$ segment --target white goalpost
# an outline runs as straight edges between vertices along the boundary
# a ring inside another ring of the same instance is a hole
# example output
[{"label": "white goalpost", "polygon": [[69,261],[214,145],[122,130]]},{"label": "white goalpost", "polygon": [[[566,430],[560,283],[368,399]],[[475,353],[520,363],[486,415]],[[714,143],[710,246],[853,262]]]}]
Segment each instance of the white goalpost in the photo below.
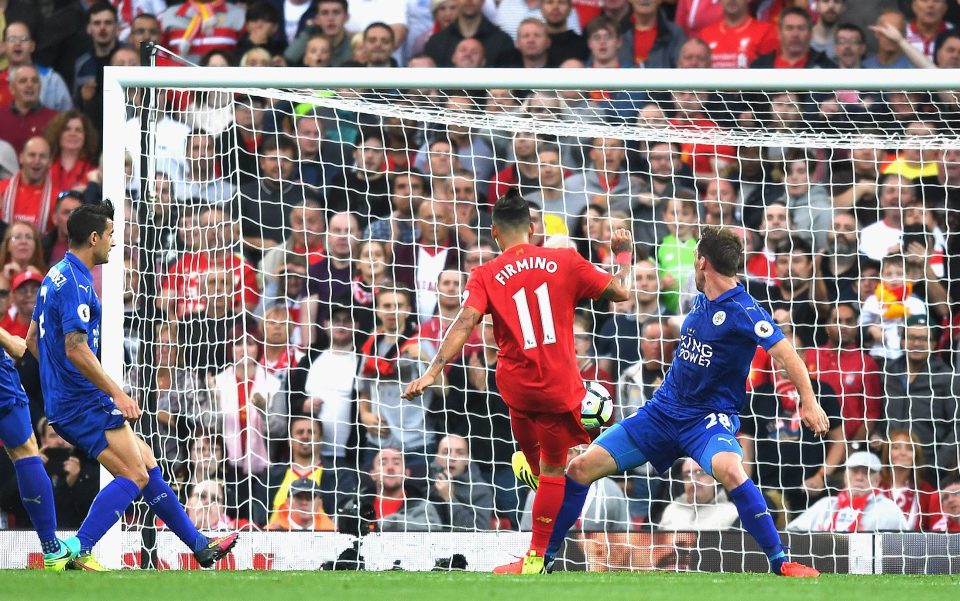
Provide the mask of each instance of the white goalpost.
[{"label": "white goalpost", "polygon": [[[244,529],[233,556],[221,569],[317,569],[355,548],[369,570],[428,570],[460,553],[471,570],[488,570],[524,552],[529,536],[526,486],[512,478],[508,458],[513,442],[492,375],[496,359],[491,337],[482,327],[434,392],[419,404],[400,403],[397,392],[434,353],[472,265],[490,259],[489,210],[502,190],[515,185],[535,204],[540,242],[573,247],[603,268],[610,268],[609,230],[628,226],[636,238],[635,297],[627,306],[584,305],[577,323],[577,348],[585,379],[603,381],[615,394],[619,420],[648,400],[671,360],[679,321],[693,297],[691,254],[700,225],[735,227],[747,244],[743,279],[792,333],[816,381],[842,383],[832,392],[834,438],[820,442],[804,435],[774,365],[755,357],[738,437],[795,557],[829,571],[859,573],[960,572],[960,536],[948,534],[950,516],[904,502],[891,449],[905,439],[923,460],[911,472],[936,490],[958,470],[957,409],[941,411],[937,395],[918,403],[891,387],[904,376],[903,328],[922,322],[938,334],[922,375],[932,380],[953,372],[954,299],[960,297],[951,267],[960,176],[960,76],[952,70],[634,70],[107,67],[104,77],[103,191],[116,205],[117,246],[103,272],[103,364],[147,409],[139,426],[201,529]],[[766,559],[734,519],[724,519],[724,496],[685,462],[663,475],[641,468],[595,484],[580,522],[568,539],[559,569],[616,570],[766,571]],[[796,530],[787,525],[819,501],[845,491],[844,461],[857,451],[870,451],[889,464],[875,493],[905,507],[903,526],[875,532]],[[193,568],[185,549],[140,503],[96,548],[107,567]],[[23,533],[0,533],[18,546],[0,555],[4,566],[24,566],[35,542]],[[848,307],[860,326],[856,341],[837,319]],[[406,493],[399,507],[378,494],[393,487]],[[882,274],[899,257],[900,288]],[[310,480],[314,505],[295,505]],[[395,474],[386,460],[396,454],[403,467]],[[856,352],[861,371],[847,371]]]}]

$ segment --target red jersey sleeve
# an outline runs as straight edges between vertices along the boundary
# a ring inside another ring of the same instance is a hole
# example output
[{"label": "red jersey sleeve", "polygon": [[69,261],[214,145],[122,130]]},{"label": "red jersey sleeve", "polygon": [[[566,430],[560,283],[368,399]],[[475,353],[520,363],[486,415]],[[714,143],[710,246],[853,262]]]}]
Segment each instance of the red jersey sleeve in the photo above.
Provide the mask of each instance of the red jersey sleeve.
[{"label": "red jersey sleeve", "polygon": [[579,299],[589,299],[593,300],[597,299],[610,283],[614,279],[612,275],[589,262],[574,250],[572,248],[569,252],[573,255],[572,274],[577,285]]},{"label": "red jersey sleeve", "polygon": [[758,42],[757,49],[757,55],[762,55],[774,52],[780,49],[779,35],[777,28],[771,25],[767,27],[765,34],[761,38]]},{"label": "red jersey sleeve", "polygon": [[462,303],[462,307],[470,307],[476,310],[482,315],[489,313],[489,299],[483,279],[483,269],[478,267],[471,272],[463,294]]}]

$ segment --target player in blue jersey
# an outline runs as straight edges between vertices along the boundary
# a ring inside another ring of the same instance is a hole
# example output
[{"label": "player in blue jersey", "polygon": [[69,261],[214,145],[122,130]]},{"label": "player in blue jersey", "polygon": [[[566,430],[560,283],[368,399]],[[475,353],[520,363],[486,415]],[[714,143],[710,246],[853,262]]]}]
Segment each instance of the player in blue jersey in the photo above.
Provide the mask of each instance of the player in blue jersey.
[{"label": "player in blue jersey", "polygon": [[64,259],[51,268],[42,282],[26,341],[28,347],[38,358],[46,411],[50,424],[65,439],[99,461],[115,478],[98,493],[76,535],[63,542],[76,556],[70,567],[91,571],[104,571],[91,553],[92,548],[141,493],[154,513],[192,550],[201,566],[210,567],[236,544],[237,532],[212,540],[199,533],[187,516],[176,495],[165,481],[149,446],[134,433],[128,422],[140,418],[141,408],[104,371],[97,358],[100,342],[101,305],[94,289],[91,268],[106,263],[113,244],[113,205],[109,200],[102,204],[81,206],[71,213],[67,223],[69,250]]},{"label": "player in blue jersey", "polygon": [[44,560],[44,569],[51,571],[62,571],[76,555],[56,537],[56,514],[52,485],[40,455],[36,438],[32,427],[28,399],[23,389],[13,360],[19,360],[27,350],[23,340],[0,327],[0,346],[5,352],[0,354],[0,439],[14,466],[22,503],[40,539]]},{"label": "player in blue jersey", "polygon": [[828,432],[829,421],[814,395],[806,366],[769,314],[747,293],[736,277],[743,254],[742,242],[731,232],[713,226],[701,229],[695,265],[696,286],[700,292],[682,326],[680,343],[667,376],[651,400],[631,416],[602,433],[584,453],[568,465],[566,493],[547,552],[548,558],[556,554],[567,532],[580,515],[590,483],[609,475],[630,470],[649,461],[660,472],[666,471],[678,457],[689,456],[724,486],[737,509],[742,524],[768,556],[773,573],[791,577],[818,577],[818,570],[789,561],[761,492],[743,471],[742,451],[735,435],[739,428],[739,412],[745,400],[746,379],[757,345],[763,346],[777,364],[783,367],[800,395],[802,422],[820,437]]}]

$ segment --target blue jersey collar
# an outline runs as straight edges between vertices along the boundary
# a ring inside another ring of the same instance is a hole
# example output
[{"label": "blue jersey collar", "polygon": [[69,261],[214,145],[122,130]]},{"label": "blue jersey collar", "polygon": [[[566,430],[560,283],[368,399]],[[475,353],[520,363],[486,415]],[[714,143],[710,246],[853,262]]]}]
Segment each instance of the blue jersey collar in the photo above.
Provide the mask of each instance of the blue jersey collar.
[{"label": "blue jersey collar", "polygon": [[742,283],[738,282],[736,286],[721,295],[711,302],[716,303],[722,302],[730,298],[739,294],[745,290]]},{"label": "blue jersey collar", "polygon": [[65,259],[71,263],[71,265],[80,270],[80,272],[86,276],[87,278],[92,280],[92,276],[90,271],[84,263],[71,252],[67,251],[65,255]]}]

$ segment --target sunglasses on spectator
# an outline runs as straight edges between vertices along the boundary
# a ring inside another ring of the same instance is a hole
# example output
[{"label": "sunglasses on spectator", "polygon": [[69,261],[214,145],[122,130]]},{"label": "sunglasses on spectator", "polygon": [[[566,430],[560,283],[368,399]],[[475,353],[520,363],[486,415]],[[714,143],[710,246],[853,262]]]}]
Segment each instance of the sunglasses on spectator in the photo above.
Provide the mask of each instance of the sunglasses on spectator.
[{"label": "sunglasses on spectator", "polygon": [[59,193],[57,197],[57,202],[59,202],[66,198],[72,198],[77,200],[83,203],[84,199],[83,194],[75,190],[66,190]]},{"label": "sunglasses on spectator", "polygon": [[15,43],[26,42],[31,41],[31,37],[28,35],[21,35],[19,36],[7,36],[5,39],[6,42]]}]

